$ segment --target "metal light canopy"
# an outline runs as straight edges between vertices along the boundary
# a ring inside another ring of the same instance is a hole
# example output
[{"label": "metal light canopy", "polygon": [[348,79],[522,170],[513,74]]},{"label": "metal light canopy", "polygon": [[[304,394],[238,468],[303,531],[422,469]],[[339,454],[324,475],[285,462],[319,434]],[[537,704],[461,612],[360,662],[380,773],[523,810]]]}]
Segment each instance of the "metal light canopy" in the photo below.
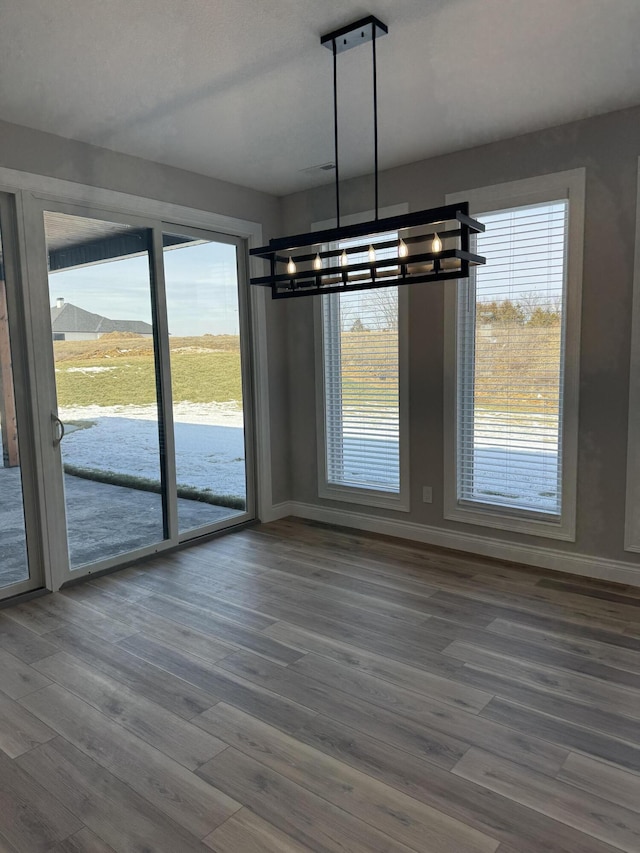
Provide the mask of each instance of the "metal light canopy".
[{"label": "metal light canopy", "polygon": [[[267,246],[251,249],[249,254],[268,260],[269,275],[250,278],[251,284],[271,287],[273,298],[287,298],[323,293],[346,292],[397,285],[466,278],[472,265],[485,264],[485,258],[469,251],[471,233],[484,231],[484,225],[469,217],[467,202],[381,219],[378,214],[378,161],[376,40],[388,32],[387,26],[372,15],[321,37],[321,44],[332,50],[333,58],[335,171],[336,191],[336,227],[304,234],[272,239]],[[371,221],[341,227],[338,146],[337,88],[337,55],[365,42],[372,42],[375,218]]]}]

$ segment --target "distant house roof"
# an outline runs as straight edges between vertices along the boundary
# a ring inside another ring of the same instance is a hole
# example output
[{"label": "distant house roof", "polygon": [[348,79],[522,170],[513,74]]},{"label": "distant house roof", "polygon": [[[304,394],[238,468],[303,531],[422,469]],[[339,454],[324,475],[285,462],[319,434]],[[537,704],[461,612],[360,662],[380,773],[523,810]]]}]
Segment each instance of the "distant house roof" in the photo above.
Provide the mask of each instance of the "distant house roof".
[{"label": "distant house roof", "polygon": [[103,334],[113,332],[126,332],[147,335],[153,334],[152,324],[136,320],[113,320],[91,312],[69,303],[65,303],[51,308],[51,315],[52,329],[54,333],[96,333]]}]

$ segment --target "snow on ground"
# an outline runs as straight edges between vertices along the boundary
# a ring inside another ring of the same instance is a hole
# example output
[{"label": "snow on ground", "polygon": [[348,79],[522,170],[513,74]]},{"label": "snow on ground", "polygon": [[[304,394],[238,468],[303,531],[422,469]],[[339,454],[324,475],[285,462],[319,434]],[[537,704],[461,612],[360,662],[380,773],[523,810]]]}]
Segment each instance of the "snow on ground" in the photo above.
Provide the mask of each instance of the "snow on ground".
[{"label": "snow on ground", "polygon": [[[126,474],[160,480],[159,443],[156,406],[152,405],[100,407],[94,406],[60,408],[59,415],[67,427],[62,445],[64,463],[76,466]],[[243,417],[242,411],[235,402],[198,404],[183,402],[174,406],[177,477],[178,484],[208,489],[217,494],[245,495],[245,460]]]},{"label": "snow on ground", "polygon": [[533,507],[541,511],[556,512],[558,497],[559,422],[557,414],[549,413],[495,412],[479,409],[475,411],[474,428],[474,462],[473,493],[478,499],[515,506]]},{"label": "snow on ground", "polygon": [[[474,464],[473,493],[479,500],[536,508],[542,511],[555,511],[557,502],[558,418],[552,414],[495,412],[477,409],[474,422]],[[397,489],[397,478],[391,480],[388,473],[398,469],[398,424],[397,411],[376,407],[372,413],[349,407],[343,412],[342,478],[349,483],[373,484],[382,489]],[[376,428],[379,438],[372,438],[367,426]]]},{"label": "snow on ground", "polygon": [[[477,412],[475,426],[475,467],[474,492],[478,497],[493,501],[518,499],[543,510],[554,510],[557,491],[557,420],[539,415]],[[157,414],[155,406],[148,406],[80,407],[62,409],[60,415],[67,425],[67,433],[62,444],[65,463],[160,480]],[[243,415],[236,402],[199,404],[181,402],[174,408],[177,472],[178,484],[210,490],[218,494],[245,495],[245,461]],[[390,487],[385,481],[388,468],[398,467],[397,421],[381,412],[375,414],[354,410],[345,411],[343,446],[346,479],[352,482],[371,482],[372,473],[380,488]],[[384,440],[372,439],[370,429],[375,421],[378,428],[385,426]],[[372,472],[369,451],[375,447],[380,461],[379,470]]]}]

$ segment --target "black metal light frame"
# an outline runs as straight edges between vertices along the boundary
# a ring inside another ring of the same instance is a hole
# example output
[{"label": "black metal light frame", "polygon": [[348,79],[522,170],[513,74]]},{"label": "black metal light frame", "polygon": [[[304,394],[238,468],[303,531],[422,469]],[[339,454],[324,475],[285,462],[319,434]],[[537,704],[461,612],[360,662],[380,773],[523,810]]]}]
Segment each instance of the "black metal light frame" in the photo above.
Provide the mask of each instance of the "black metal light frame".
[{"label": "black metal light frame", "polygon": [[[336,200],[336,227],[324,230],[270,240],[267,246],[251,249],[249,254],[268,260],[269,275],[252,277],[251,284],[271,287],[273,298],[288,298],[324,293],[346,292],[405,284],[441,281],[469,277],[470,266],[485,264],[485,258],[470,251],[472,233],[484,231],[484,225],[469,217],[469,203],[464,202],[382,219],[378,216],[378,157],[376,40],[389,29],[373,15],[322,36],[321,44],[331,49],[333,54],[334,127]],[[375,219],[367,222],[345,226],[340,226],[340,203],[337,95],[337,55],[367,41],[372,43],[374,137],[374,171]],[[349,256],[367,254],[367,261],[349,262]],[[357,240],[364,237],[362,244],[343,246],[344,242]]]}]

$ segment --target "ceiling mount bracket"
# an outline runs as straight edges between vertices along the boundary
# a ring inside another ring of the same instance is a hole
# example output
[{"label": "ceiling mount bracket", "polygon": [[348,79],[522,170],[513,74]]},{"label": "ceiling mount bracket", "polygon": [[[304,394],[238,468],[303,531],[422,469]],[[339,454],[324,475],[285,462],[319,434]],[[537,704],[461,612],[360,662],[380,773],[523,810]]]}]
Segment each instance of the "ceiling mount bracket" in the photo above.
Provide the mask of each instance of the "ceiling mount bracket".
[{"label": "ceiling mount bracket", "polygon": [[375,35],[376,39],[388,33],[388,27],[375,16],[370,15],[353,23],[321,36],[321,44],[332,51],[334,42],[336,53],[341,53],[359,45],[372,41]]}]

